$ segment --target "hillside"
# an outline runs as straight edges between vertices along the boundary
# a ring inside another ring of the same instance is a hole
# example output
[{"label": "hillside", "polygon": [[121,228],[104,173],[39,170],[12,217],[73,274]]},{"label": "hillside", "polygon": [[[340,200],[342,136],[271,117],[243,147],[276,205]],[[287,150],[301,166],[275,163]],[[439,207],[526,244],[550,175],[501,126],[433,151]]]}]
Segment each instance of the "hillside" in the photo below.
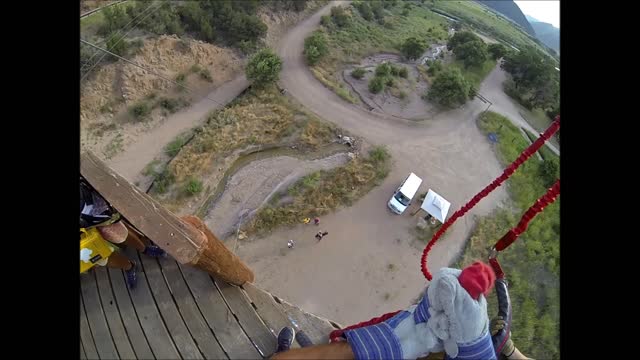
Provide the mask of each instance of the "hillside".
[{"label": "hillside", "polygon": [[530,22],[531,25],[535,31],[536,37],[546,45],[553,49],[559,53],[560,49],[560,29],[556,28],[551,24],[543,22]]},{"label": "hillside", "polygon": [[480,3],[504,15],[518,24],[527,32],[535,37],[535,32],[533,28],[525,16],[515,2],[510,0],[504,1],[476,0]]}]

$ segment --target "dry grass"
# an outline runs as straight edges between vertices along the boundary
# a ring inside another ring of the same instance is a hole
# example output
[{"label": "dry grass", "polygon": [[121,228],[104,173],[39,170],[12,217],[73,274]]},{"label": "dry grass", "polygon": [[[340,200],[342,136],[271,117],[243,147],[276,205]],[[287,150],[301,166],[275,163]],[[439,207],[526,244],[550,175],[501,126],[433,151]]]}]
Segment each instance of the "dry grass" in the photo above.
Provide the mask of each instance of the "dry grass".
[{"label": "dry grass", "polygon": [[[322,215],[334,210],[341,206],[350,205],[377,185],[387,176],[390,165],[390,158],[385,148],[378,147],[370,151],[370,155],[365,158],[359,157],[345,165],[328,171],[319,171],[303,177],[288,189],[287,193],[293,200],[281,206],[269,205],[259,211],[253,219],[247,224],[246,230],[249,234],[264,231],[269,231],[281,225],[293,225],[300,222],[302,218]],[[272,205],[278,202],[272,201]]]},{"label": "dry grass", "polygon": [[359,99],[355,96],[332,76],[325,70],[319,66],[315,66],[310,68],[315,77],[324,85],[333,91],[339,96],[343,99],[351,103],[355,104],[359,102]]},{"label": "dry grass", "polygon": [[[188,199],[183,191],[191,179],[200,179],[207,185],[206,178],[218,169],[224,171],[232,162],[227,161],[231,155],[252,147],[290,146],[294,145],[302,152],[311,151],[332,141],[335,137],[336,130],[333,125],[323,122],[301,109],[299,105],[288,98],[283,96],[273,86],[259,90],[254,90],[236,99],[224,109],[210,113],[205,125],[194,130],[195,134],[192,140],[185,146],[183,141],[170,149],[172,154],[176,154],[164,171],[164,178],[172,180],[162,182],[162,185],[156,193],[163,194],[160,199],[165,206],[172,204],[179,207]],[[213,188],[216,184],[207,184]]]},{"label": "dry grass", "polygon": [[297,141],[313,147],[326,142],[333,136],[331,126],[325,124],[303,112],[272,88],[249,93],[223,110],[210,114],[206,124],[189,144],[183,148],[170,165],[169,169],[176,177],[177,181],[182,181],[188,177],[202,175],[213,163],[215,159],[250,145],[260,145],[279,144],[284,137],[291,137],[293,142]]}]

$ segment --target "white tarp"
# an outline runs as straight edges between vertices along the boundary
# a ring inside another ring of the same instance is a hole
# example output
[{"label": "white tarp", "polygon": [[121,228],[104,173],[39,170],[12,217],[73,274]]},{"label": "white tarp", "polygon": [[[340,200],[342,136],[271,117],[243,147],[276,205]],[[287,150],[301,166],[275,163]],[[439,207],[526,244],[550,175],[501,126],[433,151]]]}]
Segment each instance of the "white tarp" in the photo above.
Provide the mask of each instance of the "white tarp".
[{"label": "white tarp", "polygon": [[421,208],[434,217],[442,223],[444,223],[450,207],[450,202],[449,202],[441,196],[432,190],[430,188],[421,206]]}]

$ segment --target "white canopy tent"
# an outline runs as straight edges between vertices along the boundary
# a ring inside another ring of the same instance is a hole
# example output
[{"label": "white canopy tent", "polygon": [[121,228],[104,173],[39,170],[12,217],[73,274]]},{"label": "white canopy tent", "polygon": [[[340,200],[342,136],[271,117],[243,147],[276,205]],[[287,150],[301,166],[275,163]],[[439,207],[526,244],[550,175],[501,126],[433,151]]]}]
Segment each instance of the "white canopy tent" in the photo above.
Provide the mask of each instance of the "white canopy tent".
[{"label": "white canopy tent", "polygon": [[434,191],[429,189],[427,194],[421,206],[421,208],[434,217],[442,223],[444,223],[450,207],[450,202],[445,199]]}]

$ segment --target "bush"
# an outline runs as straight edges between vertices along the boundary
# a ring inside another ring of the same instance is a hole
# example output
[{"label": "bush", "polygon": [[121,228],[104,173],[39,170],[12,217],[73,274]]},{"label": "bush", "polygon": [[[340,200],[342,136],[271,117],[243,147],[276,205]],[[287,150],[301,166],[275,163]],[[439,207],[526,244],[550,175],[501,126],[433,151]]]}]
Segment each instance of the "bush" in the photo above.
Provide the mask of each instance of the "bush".
[{"label": "bush", "polygon": [[[127,47],[127,42],[122,35],[111,34],[106,43],[106,48],[111,52],[120,56],[126,55]],[[116,60],[115,56],[113,60]]]},{"label": "bush", "polygon": [[129,112],[133,117],[137,119],[141,119],[145,117],[150,114],[151,110],[151,109],[146,102],[139,102],[135,104],[129,109]]},{"label": "bush", "polygon": [[167,110],[171,113],[173,113],[184,107],[188,105],[188,103],[185,99],[181,98],[168,98],[164,97],[159,99],[158,104],[163,108]]},{"label": "bush", "polygon": [[375,70],[375,75],[381,77],[390,75],[391,73],[392,66],[388,63],[385,62],[377,66]]},{"label": "bush", "polygon": [[332,23],[331,17],[329,15],[325,15],[321,17],[321,25],[326,26],[324,27],[329,27]]},{"label": "bush", "polygon": [[178,154],[181,148],[186,144],[187,140],[187,136],[183,135],[179,135],[173,140],[170,143],[165,146],[164,151],[166,155],[173,158],[174,157]]},{"label": "bush", "polygon": [[389,79],[388,77],[385,83],[387,85],[385,86],[392,87],[395,85],[395,82],[393,78],[389,77]]},{"label": "bush", "polygon": [[339,6],[336,6],[331,8],[331,17],[333,21],[337,26],[342,27],[348,24],[349,20],[349,16],[346,12],[343,7]]},{"label": "bush", "polygon": [[199,74],[201,78],[209,82],[213,82],[211,74],[209,70],[205,68],[200,71]]},{"label": "bush", "polygon": [[415,37],[408,38],[402,43],[401,48],[402,53],[409,59],[415,59],[419,58],[426,49],[427,48],[427,44],[425,40],[419,39]]},{"label": "bush", "polygon": [[370,81],[368,85],[369,91],[372,93],[376,94],[380,92],[384,89],[384,79],[385,78],[377,76],[370,80]]},{"label": "bush", "polygon": [[255,41],[243,40],[242,40],[238,43],[238,47],[243,54],[247,55],[251,54],[257,50],[257,45]]},{"label": "bush", "polygon": [[306,38],[304,44],[304,54],[308,64],[313,65],[317,63],[320,59],[328,53],[327,41],[325,36],[322,32],[318,31],[314,31],[311,36]]},{"label": "bush", "polygon": [[391,64],[390,65],[390,74],[393,76],[399,76],[399,72],[400,68]]},{"label": "bush", "polygon": [[186,74],[182,73],[179,73],[174,80],[180,84],[184,84],[184,83],[186,80]]},{"label": "bush", "polygon": [[400,67],[398,73],[399,76],[403,78],[408,78],[408,69],[405,67]]},{"label": "bush", "polygon": [[383,146],[377,146],[375,147],[369,151],[369,156],[373,163],[382,163],[386,161],[386,160],[390,158],[390,154],[389,154],[387,149]]},{"label": "bush", "polygon": [[428,66],[427,73],[431,76],[437,75],[442,69],[442,63],[438,60],[429,60],[427,63]]},{"label": "bush", "polygon": [[272,83],[278,80],[280,72],[282,68],[282,61],[271,49],[266,48],[261,50],[251,57],[247,65],[245,70],[247,78],[251,80],[255,85],[262,86],[269,83]]},{"label": "bush", "polygon": [[365,71],[363,68],[357,68],[351,72],[351,76],[352,76],[357,79],[361,79],[364,77]]},{"label": "bush", "polygon": [[360,13],[363,18],[368,21],[372,20],[374,15],[368,2],[360,2],[354,3],[354,7],[356,7]]},{"label": "bush", "polygon": [[174,177],[173,173],[166,168],[164,168],[161,172],[157,173],[153,184],[154,186],[154,191],[161,194],[166,192],[171,184],[175,181],[175,177]]},{"label": "bush", "polygon": [[195,195],[201,192],[203,188],[202,182],[199,180],[194,178],[190,178],[188,182],[185,185],[185,191],[189,196]]},{"label": "bush", "polygon": [[126,13],[121,6],[109,6],[100,11],[103,16],[104,21],[100,28],[98,29],[98,33],[105,36],[121,29],[126,26],[129,20],[129,17]]},{"label": "bush", "polygon": [[540,169],[540,176],[542,179],[546,188],[551,187],[559,176],[559,165],[556,161],[545,159]]}]

